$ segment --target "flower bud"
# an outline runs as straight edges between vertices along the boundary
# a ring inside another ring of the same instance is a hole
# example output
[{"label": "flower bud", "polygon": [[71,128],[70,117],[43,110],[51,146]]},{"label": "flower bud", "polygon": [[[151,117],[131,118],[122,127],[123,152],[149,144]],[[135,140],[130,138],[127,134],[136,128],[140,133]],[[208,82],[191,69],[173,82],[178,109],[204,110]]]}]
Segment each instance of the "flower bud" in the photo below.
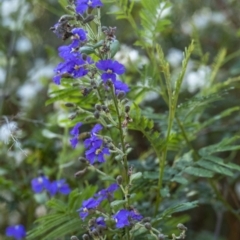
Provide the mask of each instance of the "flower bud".
[{"label": "flower bud", "polygon": [[75,107],[75,104],[71,103],[65,103],[65,106],[68,107]]},{"label": "flower bud", "polygon": [[82,236],[82,239],[85,240],[89,240],[89,235],[85,234]]},{"label": "flower bud", "polygon": [[96,103],[95,108],[96,110],[101,111],[102,110],[101,105],[97,104]]},{"label": "flower bud", "polygon": [[79,171],[74,174],[76,176],[74,177],[79,177],[84,175],[87,171],[89,169],[85,168],[84,169]]},{"label": "flower bud", "polygon": [[151,230],[152,227],[150,223],[148,222],[144,224],[144,225],[147,230]]},{"label": "flower bud", "polygon": [[94,117],[97,119],[99,119],[100,115],[99,111],[95,111],[94,113]]},{"label": "flower bud", "polygon": [[121,99],[125,96],[125,92],[123,91],[119,91],[117,94],[117,98],[120,99]]},{"label": "flower bud", "polygon": [[78,237],[74,236],[71,236],[71,240],[79,240]]},{"label": "flower bud", "polygon": [[180,223],[177,225],[177,227],[178,229],[183,231],[187,231],[187,227]]},{"label": "flower bud", "polygon": [[130,110],[130,107],[131,106],[127,105],[125,107],[125,111],[127,114]]},{"label": "flower bud", "polygon": [[83,163],[88,163],[87,159],[83,157],[79,157],[78,160]]},{"label": "flower bud", "polygon": [[121,185],[122,183],[122,176],[120,175],[118,176],[117,176],[116,180],[118,185]]},{"label": "flower bud", "polygon": [[90,15],[92,14],[89,15],[81,22],[86,23],[87,23],[91,22],[94,18],[94,15]]},{"label": "flower bud", "polygon": [[101,32],[108,31],[108,27],[104,26],[102,26],[101,30],[103,31]]},{"label": "flower bud", "polygon": [[97,229],[93,229],[91,232],[92,235],[96,237],[100,235],[98,230]]},{"label": "flower bud", "polygon": [[163,234],[159,234],[158,237],[159,240],[164,240],[165,239],[165,235]]},{"label": "flower bud", "polygon": [[74,20],[74,17],[71,15],[65,15],[61,16],[58,22],[60,23],[61,22],[67,22],[71,20]]}]

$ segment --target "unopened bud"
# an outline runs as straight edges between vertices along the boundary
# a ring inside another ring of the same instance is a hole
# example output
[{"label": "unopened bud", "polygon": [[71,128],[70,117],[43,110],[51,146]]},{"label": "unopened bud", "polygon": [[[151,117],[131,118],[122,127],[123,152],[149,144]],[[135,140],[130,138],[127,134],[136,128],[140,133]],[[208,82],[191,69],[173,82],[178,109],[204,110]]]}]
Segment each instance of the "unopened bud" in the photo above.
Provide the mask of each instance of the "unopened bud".
[{"label": "unopened bud", "polygon": [[131,106],[127,105],[125,107],[125,111],[127,114],[130,110],[130,107]]},{"label": "unopened bud", "polygon": [[183,231],[187,231],[187,227],[180,223],[177,225],[177,227],[178,229]]},{"label": "unopened bud", "polygon": [[121,99],[125,96],[125,92],[123,91],[119,91],[117,94],[117,98],[120,99]]},{"label": "unopened bud", "polygon": [[158,237],[159,240],[164,240],[165,239],[165,235],[163,234],[159,234]]},{"label": "unopened bud", "polygon": [[89,235],[85,234],[82,236],[82,239],[85,240],[89,240]]},{"label": "unopened bud", "polygon": [[144,225],[146,229],[151,230],[152,227],[150,223],[148,222],[144,224]]},{"label": "unopened bud", "polygon": [[97,229],[93,229],[91,233],[92,235],[97,237],[98,235],[99,237],[99,231]]},{"label": "unopened bud", "polygon": [[95,108],[96,110],[101,111],[101,105],[97,104],[96,103]]},{"label": "unopened bud", "polygon": [[65,106],[68,107],[74,107],[76,105],[72,103],[65,103]]},{"label": "unopened bud", "polygon": [[83,163],[87,163],[88,162],[86,158],[82,157],[79,157],[78,160]]},{"label": "unopened bud", "polygon": [[71,240],[79,240],[78,237],[74,236],[71,236]]},{"label": "unopened bud", "polygon": [[87,168],[86,168],[82,170],[81,170],[74,174],[76,176],[74,177],[79,177],[84,175],[87,171]]},{"label": "unopened bud", "polygon": [[73,120],[77,115],[77,113],[75,113],[70,116],[69,117],[70,120]]},{"label": "unopened bud", "polygon": [[74,20],[74,17],[71,15],[65,15],[61,16],[58,22],[60,23],[61,22],[66,22],[72,20]]},{"label": "unopened bud", "polygon": [[94,113],[94,117],[97,119],[99,119],[100,115],[99,111],[95,111]]},{"label": "unopened bud", "polygon": [[89,15],[81,22],[86,23],[87,23],[91,22],[94,18],[94,15],[90,15],[92,14]]},{"label": "unopened bud", "polygon": [[82,58],[85,62],[87,60],[88,56],[86,53],[82,53]]},{"label": "unopened bud", "polygon": [[118,185],[121,185],[122,183],[122,176],[118,175],[120,176],[117,176],[116,180]]},{"label": "unopened bud", "polygon": [[101,32],[108,31],[108,27],[104,26],[102,26],[101,30],[103,31]]}]

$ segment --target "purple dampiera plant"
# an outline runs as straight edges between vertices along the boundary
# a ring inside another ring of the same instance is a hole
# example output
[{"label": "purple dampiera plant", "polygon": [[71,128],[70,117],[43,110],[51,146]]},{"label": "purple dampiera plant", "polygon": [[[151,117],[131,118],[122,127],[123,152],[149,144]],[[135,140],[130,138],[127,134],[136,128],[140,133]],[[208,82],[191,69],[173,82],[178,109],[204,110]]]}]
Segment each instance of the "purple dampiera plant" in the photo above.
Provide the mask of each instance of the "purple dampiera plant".
[{"label": "purple dampiera plant", "polygon": [[139,214],[137,213],[133,210],[130,211],[125,209],[120,209],[114,216],[113,214],[113,219],[114,219],[116,223],[116,227],[118,228],[122,228],[130,225],[130,222],[135,221],[140,221],[143,217]]},{"label": "purple dampiera plant", "polygon": [[101,1],[99,0],[75,0],[76,10],[77,13],[82,14],[89,8],[94,8],[101,7],[103,5]]},{"label": "purple dampiera plant", "polygon": [[15,238],[15,240],[22,240],[26,235],[25,227],[22,225],[14,225],[7,227],[6,232],[6,236]]},{"label": "purple dampiera plant", "polygon": [[116,61],[109,59],[105,59],[107,60],[100,60],[96,63],[96,67],[100,70],[105,72],[101,75],[102,80],[106,83],[109,79],[113,81],[113,83],[116,79],[116,74],[120,75],[124,73],[125,71],[125,66]]}]

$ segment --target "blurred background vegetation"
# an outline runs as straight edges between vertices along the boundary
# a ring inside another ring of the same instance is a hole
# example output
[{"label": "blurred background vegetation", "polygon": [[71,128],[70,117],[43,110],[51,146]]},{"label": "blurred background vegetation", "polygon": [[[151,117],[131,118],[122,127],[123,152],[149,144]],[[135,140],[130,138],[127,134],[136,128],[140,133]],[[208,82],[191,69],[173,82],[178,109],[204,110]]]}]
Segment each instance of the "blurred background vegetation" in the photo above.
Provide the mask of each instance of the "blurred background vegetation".
[{"label": "blurred background vegetation", "polygon": [[[49,30],[66,11],[63,7],[66,1],[48,0],[0,0],[0,7],[0,163],[0,239],[4,239],[4,232],[7,225],[21,223],[31,229],[36,218],[45,214],[47,210],[45,206],[46,196],[34,196],[30,186],[31,179],[43,172],[52,179],[62,177],[67,178],[72,188],[83,188],[88,178],[94,183],[94,176],[90,174],[82,181],[75,181],[74,174],[81,166],[77,160],[83,150],[81,147],[74,151],[70,147],[68,141],[68,127],[62,120],[71,116],[71,112],[61,102],[45,106],[45,102],[49,99],[48,93],[56,87],[52,84],[53,68],[59,61],[56,49],[64,43]],[[193,37],[198,44],[188,66],[187,72],[184,80],[182,93],[179,102],[183,102],[209,85],[207,81],[213,60],[222,48],[226,49],[227,54],[222,67],[217,76],[217,81],[222,82],[230,77],[234,78],[240,75],[240,1],[236,0],[191,0],[171,0],[171,6],[163,13],[172,23],[159,34],[157,41],[161,46],[170,64],[173,75],[178,73],[181,65],[182,53]],[[205,183],[204,178],[195,183],[183,186],[182,193],[186,192],[192,200],[200,199],[200,206],[186,213],[187,219],[188,234],[187,239],[204,240],[240,240],[239,218],[224,208],[222,201],[213,200],[214,193]],[[146,53],[140,47],[136,46],[137,36],[126,20],[116,20],[115,14],[107,14],[118,10],[118,5],[114,3],[106,3],[102,11],[102,24],[106,26],[117,26],[116,36],[122,45],[115,58],[127,67],[127,82],[134,84],[141,84],[139,71],[144,69],[149,60]],[[238,111],[223,120],[216,121],[214,125],[207,127],[199,133],[193,144],[197,149],[218,142],[224,137],[230,137],[239,133],[240,116]],[[240,174],[238,171],[233,178],[224,177],[218,178],[218,187],[227,206],[233,209],[240,209]],[[214,102],[203,115],[204,119],[211,118],[231,106],[239,106],[239,83],[236,81],[220,101]],[[143,110],[151,113],[155,116],[168,110],[163,100],[151,91],[146,91],[136,100]],[[131,131],[133,150],[128,158],[135,164],[139,158],[144,159],[144,154],[149,157],[149,144],[140,132]],[[240,154],[237,150],[222,156],[240,165]],[[133,11],[133,15],[139,25],[138,18],[140,6],[137,0]]]}]

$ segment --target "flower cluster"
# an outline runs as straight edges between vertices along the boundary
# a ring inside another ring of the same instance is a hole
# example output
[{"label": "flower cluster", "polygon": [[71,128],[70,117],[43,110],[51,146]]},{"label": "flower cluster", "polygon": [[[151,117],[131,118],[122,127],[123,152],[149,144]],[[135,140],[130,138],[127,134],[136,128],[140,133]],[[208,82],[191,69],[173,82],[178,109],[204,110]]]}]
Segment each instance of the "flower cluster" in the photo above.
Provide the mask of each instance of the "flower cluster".
[{"label": "flower cluster", "polygon": [[65,195],[69,194],[71,190],[66,182],[66,180],[64,179],[62,179],[54,181],[51,182],[46,176],[39,176],[38,178],[32,179],[31,183],[32,189],[35,193],[40,193],[44,190],[47,190],[45,191],[49,192],[50,196],[53,196],[58,192]]},{"label": "flower cluster", "polygon": [[[110,154],[109,150],[105,145],[103,140],[98,136],[98,132],[103,128],[101,124],[96,124],[93,128],[90,133],[90,137],[85,140],[84,144],[87,150],[86,149],[85,155],[90,164],[94,164],[95,160],[101,163],[106,161],[105,160],[104,155],[108,155]],[[73,137],[69,140],[73,148],[75,148],[78,142],[79,131],[81,126],[82,126],[82,123],[77,123],[70,132],[70,133]]]},{"label": "flower cluster", "polygon": [[119,188],[117,184],[115,183],[113,184],[112,184],[107,188],[102,190],[97,193],[92,197],[87,200],[83,201],[82,206],[79,210],[78,208],[79,215],[83,220],[89,215],[89,211],[94,210],[100,205],[103,200],[108,199],[109,201],[113,199],[113,195],[115,191]]},{"label": "flower cluster", "polygon": [[6,235],[6,236],[15,238],[15,240],[19,240],[23,239],[26,235],[25,227],[22,225],[11,225],[13,226],[8,226],[5,233]]}]

